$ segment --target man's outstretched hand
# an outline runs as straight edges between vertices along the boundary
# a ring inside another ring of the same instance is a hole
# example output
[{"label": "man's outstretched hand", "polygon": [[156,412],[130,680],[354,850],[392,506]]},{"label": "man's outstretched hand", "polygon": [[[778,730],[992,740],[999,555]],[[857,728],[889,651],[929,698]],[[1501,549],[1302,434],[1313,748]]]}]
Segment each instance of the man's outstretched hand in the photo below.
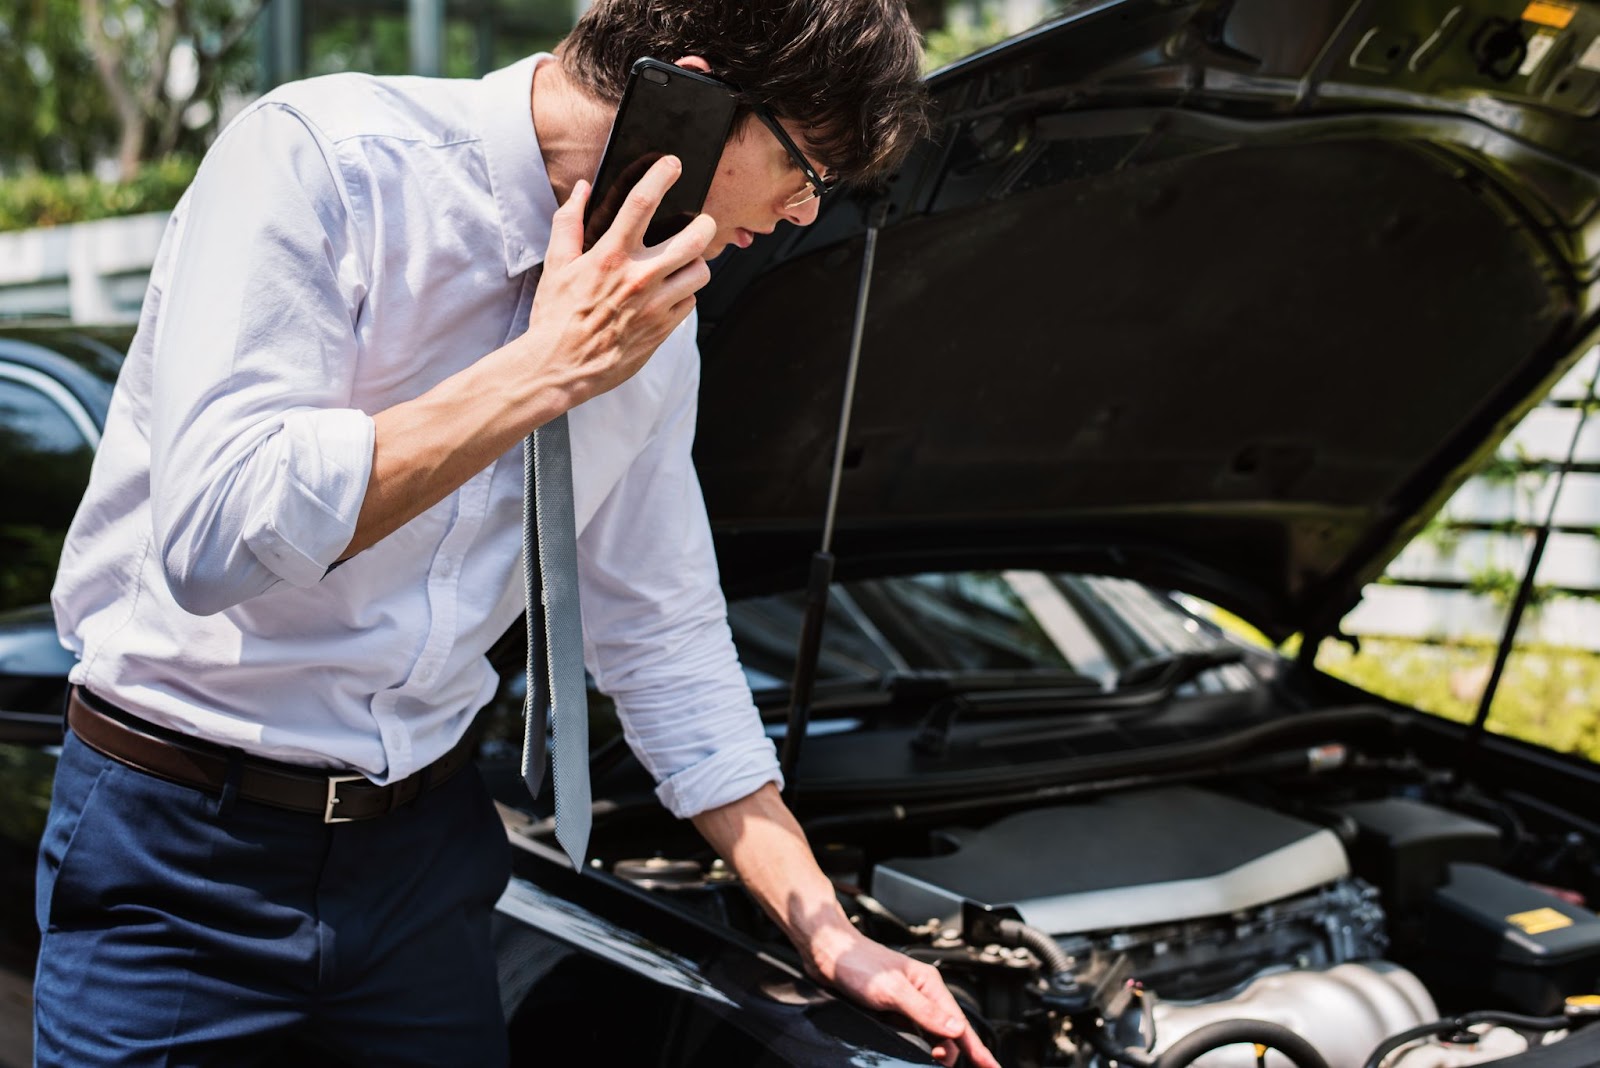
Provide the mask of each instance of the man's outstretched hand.
[{"label": "man's outstretched hand", "polygon": [[953,1065],[963,1051],[977,1068],[1000,1068],[999,1063],[981,1042],[946,987],[939,972],[933,966],[909,958],[851,929],[837,938],[825,937],[812,940],[810,968],[815,977],[837,988],[858,1003],[876,1010],[900,1013],[934,1038],[932,1055],[946,1066]]},{"label": "man's outstretched hand", "polygon": [[809,973],[867,1008],[900,1014],[934,1038],[933,1055],[945,1065],[953,1065],[963,1052],[977,1068],[999,1068],[999,1064],[976,1035],[934,967],[912,959],[866,937],[852,926],[839,904],[832,884],[817,865],[803,832],[771,783],[745,797],[694,817],[695,826],[719,854],[734,867],[746,887],[798,949]]}]

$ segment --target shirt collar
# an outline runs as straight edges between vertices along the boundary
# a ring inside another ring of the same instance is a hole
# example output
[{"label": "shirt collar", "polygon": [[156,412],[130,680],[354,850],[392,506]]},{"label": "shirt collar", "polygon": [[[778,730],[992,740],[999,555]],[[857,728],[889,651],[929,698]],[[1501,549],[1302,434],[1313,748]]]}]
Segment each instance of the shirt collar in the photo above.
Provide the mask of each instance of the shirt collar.
[{"label": "shirt collar", "polygon": [[537,64],[554,57],[543,52],[486,75],[482,80],[480,127],[491,191],[499,213],[507,277],[518,276],[542,261],[549,238],[551,218],[558,206],[536,137],[530,109],[532,78]]}]

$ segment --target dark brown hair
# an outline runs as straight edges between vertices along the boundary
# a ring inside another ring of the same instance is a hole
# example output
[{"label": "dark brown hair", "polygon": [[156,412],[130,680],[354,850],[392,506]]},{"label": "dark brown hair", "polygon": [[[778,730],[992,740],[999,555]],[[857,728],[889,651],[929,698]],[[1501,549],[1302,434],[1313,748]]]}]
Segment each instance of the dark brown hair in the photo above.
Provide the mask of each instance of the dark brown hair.
[{"label": "dark brown hair", "polygon": [[770,0],[752,3],[733,0],[596,0],[558,49],[564,68],[584,89],[607,101],[620,100],[632,63],[648,55],[671,63],[684,56],[702,56],[710,63],[711,73],[739,87],[749,99],[802,126],[807,147],[821,163],[844,180],[876,179],[894,168],[926,126],[920,41],[902,0]]}]

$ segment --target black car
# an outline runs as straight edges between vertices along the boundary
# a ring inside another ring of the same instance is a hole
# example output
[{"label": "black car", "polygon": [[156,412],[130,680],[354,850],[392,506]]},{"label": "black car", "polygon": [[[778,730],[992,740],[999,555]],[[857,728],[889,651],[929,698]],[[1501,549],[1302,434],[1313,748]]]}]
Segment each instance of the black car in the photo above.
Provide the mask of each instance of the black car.
[{"label": "black car", "polygon": [[[853,920],[877,938],[938,965],[978,1030],[1007,1064],[1412,1068],[1497,1062],[1524,1068],[1600,1065],[1600,946],[1599,771],[1590,763],[1401,708],[1316,671],[1314,655],[1385,565],[1596,337],[1600,307],[1600,3],[1520,0],[1099,0],[931,77],[935,132],[886,188],[842,195],[806,230],[784,230],[722,265],[699,301],[704,363],[697,459],[744,659],[792,763],[792,802]],[[595,730],[592,867],[574,872],[551,840],[549,813],[502,792],[518,863],[497,914],[502,996],[516,1063],[796,1065],[926,1063],[925,1043],[809,984],[782,939],[687,825],[670,819],[615,731]],[[1156,590],[1203,598],[1302,648],[1294,659],[1246,652]],[[801,588],[833,560],[836,596],[808,598],[824,637],[812,671]],[[816,681],[790,714],[787,680]],[[497,651],[511,676],[520,660],[514,635]],[[503,759],[491,741],[484,768],[499,781]]]}]

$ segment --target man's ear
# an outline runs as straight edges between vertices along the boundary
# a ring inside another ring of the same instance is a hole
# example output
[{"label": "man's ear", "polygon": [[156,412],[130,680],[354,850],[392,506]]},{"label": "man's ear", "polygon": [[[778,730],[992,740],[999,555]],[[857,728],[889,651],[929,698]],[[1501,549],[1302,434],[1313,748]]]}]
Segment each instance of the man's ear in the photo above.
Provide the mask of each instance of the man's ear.
[{"label": "man's ear", "polygon": [[710,63],[701,56],[684,56],[675,61],[675,65],[688,69],[698,71],[702,73],[710,73]]}]

